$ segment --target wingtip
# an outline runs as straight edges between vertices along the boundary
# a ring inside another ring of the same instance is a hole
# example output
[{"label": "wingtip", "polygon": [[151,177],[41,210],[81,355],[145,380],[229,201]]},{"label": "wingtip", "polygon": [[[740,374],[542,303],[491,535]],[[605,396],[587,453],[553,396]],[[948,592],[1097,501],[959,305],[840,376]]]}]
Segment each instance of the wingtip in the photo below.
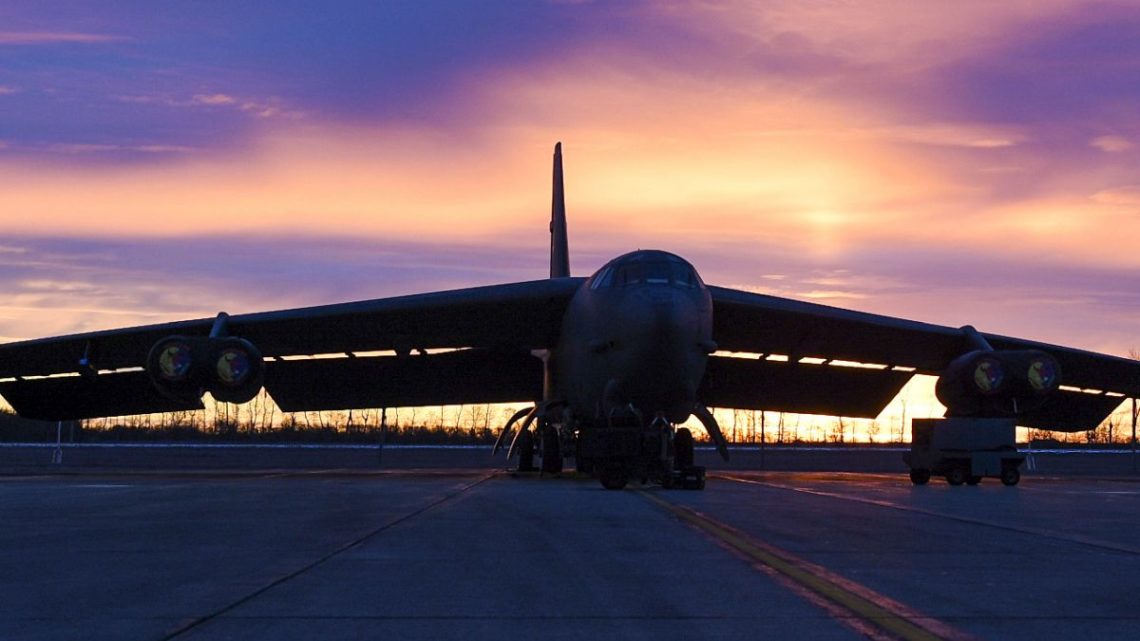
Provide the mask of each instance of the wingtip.
[{"label": "wingtip", "polygon": [[554,151],[555,155],[560,155],[561,153],[561,144],[562,144],[559,140],[555,145]]}]

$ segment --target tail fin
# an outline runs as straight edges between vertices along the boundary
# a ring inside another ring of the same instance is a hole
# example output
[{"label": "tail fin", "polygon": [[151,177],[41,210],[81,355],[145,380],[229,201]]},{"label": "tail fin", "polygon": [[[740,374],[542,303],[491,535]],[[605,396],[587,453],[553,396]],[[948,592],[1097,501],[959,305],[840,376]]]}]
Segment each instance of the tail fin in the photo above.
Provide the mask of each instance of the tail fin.
[{"label": "tail fin", "polygon": [[550,226],[551,239],[550,278],[570,277],[567,230],[562,166],[561,143],[557,142],[555,147],[554,154],[552,212]]}]

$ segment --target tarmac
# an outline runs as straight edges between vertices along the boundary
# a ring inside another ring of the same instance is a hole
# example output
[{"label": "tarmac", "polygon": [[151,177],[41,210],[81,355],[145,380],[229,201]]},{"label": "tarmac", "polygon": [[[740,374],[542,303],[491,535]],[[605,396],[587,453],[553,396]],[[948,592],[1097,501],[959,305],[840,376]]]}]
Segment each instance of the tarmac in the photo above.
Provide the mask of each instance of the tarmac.
[{"label": "tarmac", "polygon": [[651,486],[608,492],[592,479],[513,474],[489,465],[469,468],[443,467],[247,468],[80,466],[69,449],[62,465],[7,465],[0,479],[0,640],[422,639],[498,639],[515,636],[550,639],[792,639],[1134,639],[1140,636],[1140,484],[1135,476],[1059,476],[1030,472],[1012,489],[989,478],[978,487],[912,486],[903,474],[726,469],[713,472],[705,491],[666,490]]}]

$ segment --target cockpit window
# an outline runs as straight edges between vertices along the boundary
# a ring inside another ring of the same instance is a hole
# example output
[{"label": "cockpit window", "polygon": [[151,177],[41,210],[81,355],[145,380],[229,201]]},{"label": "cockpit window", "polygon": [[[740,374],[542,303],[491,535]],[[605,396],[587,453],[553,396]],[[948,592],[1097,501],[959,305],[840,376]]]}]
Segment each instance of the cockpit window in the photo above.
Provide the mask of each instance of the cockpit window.
[{"label": "cockpit window", "polygon": [[672,263],[672,271],[671,282],[689,288],[695,288],[700,287],[702,283],[694,269],[688,265],[683,263]]},{"label": "cockpit window", "polygon": [[614,269],[611,267],[606,267],[595,277],[591,287],[593,289],[608,288],[613,286]]},{"label": "cockpit window", "polygon": [[689,288],[696,288],[700,286],[700,281],[694,270],[684,262],[668,261],[650,261],[640,260],[606,267],[598,274],[591,286],[594,289],[625,286],[637,284],[668,284]]}]

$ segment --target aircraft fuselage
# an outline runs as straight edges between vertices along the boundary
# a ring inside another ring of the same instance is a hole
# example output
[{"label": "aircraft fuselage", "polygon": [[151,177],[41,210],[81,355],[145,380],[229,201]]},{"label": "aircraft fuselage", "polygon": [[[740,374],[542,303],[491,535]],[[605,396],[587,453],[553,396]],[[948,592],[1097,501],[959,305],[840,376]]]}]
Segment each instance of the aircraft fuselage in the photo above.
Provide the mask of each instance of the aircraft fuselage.
[{"label": "aircraft fuselage", "polygon": [[649,420],[659,415],[674,423],[684,422],[691,414],[709,354],[715,349],[712,339],[712,306],[710,294],[691,265],[676,255],[656,250],[641,250],[613,259],[587,280],[573,298],[563,320],[561,338],[548,363],[547,400],[564,399],[577,420],[600,425],[612,419],[639,415]]}]

